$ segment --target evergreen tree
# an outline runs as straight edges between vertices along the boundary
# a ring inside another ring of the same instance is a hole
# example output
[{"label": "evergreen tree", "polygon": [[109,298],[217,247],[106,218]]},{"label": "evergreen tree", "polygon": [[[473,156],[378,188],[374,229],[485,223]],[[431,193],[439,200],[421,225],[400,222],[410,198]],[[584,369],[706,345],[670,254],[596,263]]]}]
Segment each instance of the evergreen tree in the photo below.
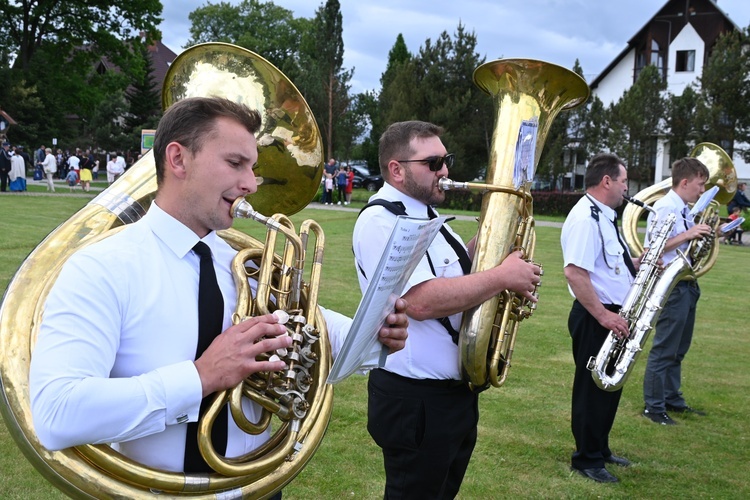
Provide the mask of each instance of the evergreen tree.
[{"label": "evergreen tree", "polygon": [[349,88],[353,70],[344,70],[343,65],[344,46],[342,35],[343,31],[339,0],[327,0],[327,2],[317,10],[311,31],[305,43],[303,36],[303,67],[307,68],[308,78],[316,78],[319,86],[310,85],[311,91],[306,96],[316,118],[324,139],[324,147],[328,157],[334,156],[339,150],[334,147],[338,129],[350,107]]},{"label": "evergreen tree", "polygon": [[144,128],[151,129],[155,128],[161,116],[161,90],[157,85],[153,74],[154,70],[148,47],[140,42],[134,47],[141,55],[144,66],[142,76],[134,80],[126,93],[126,98],[128,105],[128,112],[125,118],[125,132],[131,134],[136,133],[140,139],[140,130]]},{"label": "evergreen tree", "polygon": [[432,122],[444,128],[443,141],[449,151],[456,154],[457,161],[451,172],[451,178],[458,180],[474,179],[487,167],[489,155],[489,142],[492,132],[494,111],[491,99],[473,84],[473,71],[485,61],[476,52],[476,34],[467,32],[460,22],[453,39],[447,32],[442,32],[434,44],[428,38],[415,57],[404,58],[403,49],[393,53],[402,55],[400,59],[394,57],[393,64],[389,65],[380,97],[380,122],[384,126],[394,122],[414,119]]},{"label": "evergreen tree", "polygon": [[642,186],[652,183],[654,176],[657,137],[661,132],[666,105],[662,93],[666,88],[666,84],[656,67],[651,64],[642,70],[636,82],[610,109],[610,149],[621,157],[628,167],[628,178],[637,184],[639,191]]},{"label": "evergreen tree", "polygon": [[[731,158],[735,148],[741,144],[750,142],[750,55],[747,50],[748,34],[747,29],[743,32],[730,32],[720,36],[717,40],[700,79],[701,86],[700,95],[696,110],[696,123],[701,140],[715,143],[723,147]],[[744,148],[740,153],[750,162],[750,151]]]},{"label": "evergreen tree", "polygon": [[687,156],[696,142],[695,112],[698,103],[699,95],[691,84],[686,87],[681,95],[669,95],[667,101],[667,122],[668,131],[666,136],[669,142],[670,163],[680,158]]}]

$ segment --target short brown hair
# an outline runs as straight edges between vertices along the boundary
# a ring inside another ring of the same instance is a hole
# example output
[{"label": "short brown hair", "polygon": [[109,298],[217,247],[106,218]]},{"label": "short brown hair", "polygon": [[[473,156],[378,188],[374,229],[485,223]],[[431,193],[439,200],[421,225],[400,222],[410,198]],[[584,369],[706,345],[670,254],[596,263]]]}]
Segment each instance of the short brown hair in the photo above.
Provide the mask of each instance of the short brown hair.
[{"label": "short brown hair", "polygon": [[592,158],[588,164],[584,179],[586,189],[594,187],[600,184],[604,176],[608,176],[614,180],[618,178],[620,174],[620,166],[625,164],[617,155],[609,153],[599,153]]},{"label": "short brown hair", "polygon": [[405,121],[391,124],[380,137],[379,144],[379,164],[382,176],[386,179],[389,179],[388,165],[391,160],[402,159],[408,158],[413,152],[410,147],[410,142],[415,138],[427,138],[435,136],[440,136],[443,132],[443,128],[432,123],[420,121]]},{"label": "short brown hair", "polygon": [[261,125],[261,118],[259,113],[243,104],[219,97],[194,97],[181,100],[172,105],[164,114],[159,123],[155,134],[153,150],[157,176],[157,186],[163,182],[167,145],[172,142],[177,142],[186,148],[194,155],[201,150],[206,139],[212,136],[215,132],[215,122],[218,118],[225,117],[233,120],[244,126],[247,131],[253,134],[257,133]]},{"label": "short brown hair", "polygon": [[691,180],[695,177],[701,177],[707,180],[710,174],[707,167],[702,162],[695,158],[691,157],[687,157],[676,160],[672,165],[672,187],[677,187],[683,179]]}]

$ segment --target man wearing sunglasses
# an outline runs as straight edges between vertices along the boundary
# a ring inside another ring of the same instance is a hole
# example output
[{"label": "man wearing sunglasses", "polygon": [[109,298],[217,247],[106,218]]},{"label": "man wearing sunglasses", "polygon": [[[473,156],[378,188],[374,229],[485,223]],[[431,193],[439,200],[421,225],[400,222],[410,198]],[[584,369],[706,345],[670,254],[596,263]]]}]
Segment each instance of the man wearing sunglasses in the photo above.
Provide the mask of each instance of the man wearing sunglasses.
[{"label": "man wearing sunglasses", "polygon": [[[478,416],[478,397],[461,379],[457,341],[462,313],[505,290],[510,290],[535,302],[532,292],[540,280],[540,268],[520,258],[520,253],[512,253],[498,267],[470,274],[474,240],[465,246],[458,235],[445,225],[408,281],[404,297],[408,300],[409,334],[404,350],[388,357],[384,368],[370,371],[368,386],[368,431],[382,449],[386,475],[385,498],[454,498],[458,492],[476,441]],[[447,176],[455,158],[447,151],[440,138],[443,129],[433,124],[419,121],[393,123],[380,137],[379,160],[384,185],[360,214],[353,233],[353,247],[360,286],[363,292],[375,271],[398,214],[434,219],[437,215],[432,207],[445,200],[445,194],[438,186],[439,178]]]}]

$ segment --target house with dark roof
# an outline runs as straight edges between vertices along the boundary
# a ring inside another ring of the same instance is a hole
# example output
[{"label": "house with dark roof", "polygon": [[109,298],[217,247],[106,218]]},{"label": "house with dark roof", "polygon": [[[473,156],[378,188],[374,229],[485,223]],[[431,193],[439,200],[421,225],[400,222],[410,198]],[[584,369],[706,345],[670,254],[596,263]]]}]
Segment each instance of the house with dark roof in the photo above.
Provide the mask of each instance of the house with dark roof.
[{"label": "house with dark roof", "polygon": [[[697,83],[719,36],[724,33],[742,29],[722,11],[715,0],[668,0],[655,14],[627,43],[626,47],[590,84],[592,94],[598,96],[606,106],[616,102],[635,82],[641,70],[648,65],[656,65],[667,84],[667,92],[679,96],[690,83]],[[656,151],[654,179],[655,183],[671,176],[669,158],[669,143],[663,138],[659,138]],[[735,153],[734,162],[739,178],[750,179],[750,167]]]}]

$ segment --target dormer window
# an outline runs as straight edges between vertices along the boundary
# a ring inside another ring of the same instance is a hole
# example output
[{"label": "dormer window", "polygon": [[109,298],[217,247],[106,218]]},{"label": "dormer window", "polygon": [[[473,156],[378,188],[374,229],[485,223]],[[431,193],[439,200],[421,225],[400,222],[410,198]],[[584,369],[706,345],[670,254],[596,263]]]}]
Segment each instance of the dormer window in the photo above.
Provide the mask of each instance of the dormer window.
[{"label": "dormer window", "polygon": [[685,50],[683,51],[676,51],[676,72],[695,72],[695,50]]}]

